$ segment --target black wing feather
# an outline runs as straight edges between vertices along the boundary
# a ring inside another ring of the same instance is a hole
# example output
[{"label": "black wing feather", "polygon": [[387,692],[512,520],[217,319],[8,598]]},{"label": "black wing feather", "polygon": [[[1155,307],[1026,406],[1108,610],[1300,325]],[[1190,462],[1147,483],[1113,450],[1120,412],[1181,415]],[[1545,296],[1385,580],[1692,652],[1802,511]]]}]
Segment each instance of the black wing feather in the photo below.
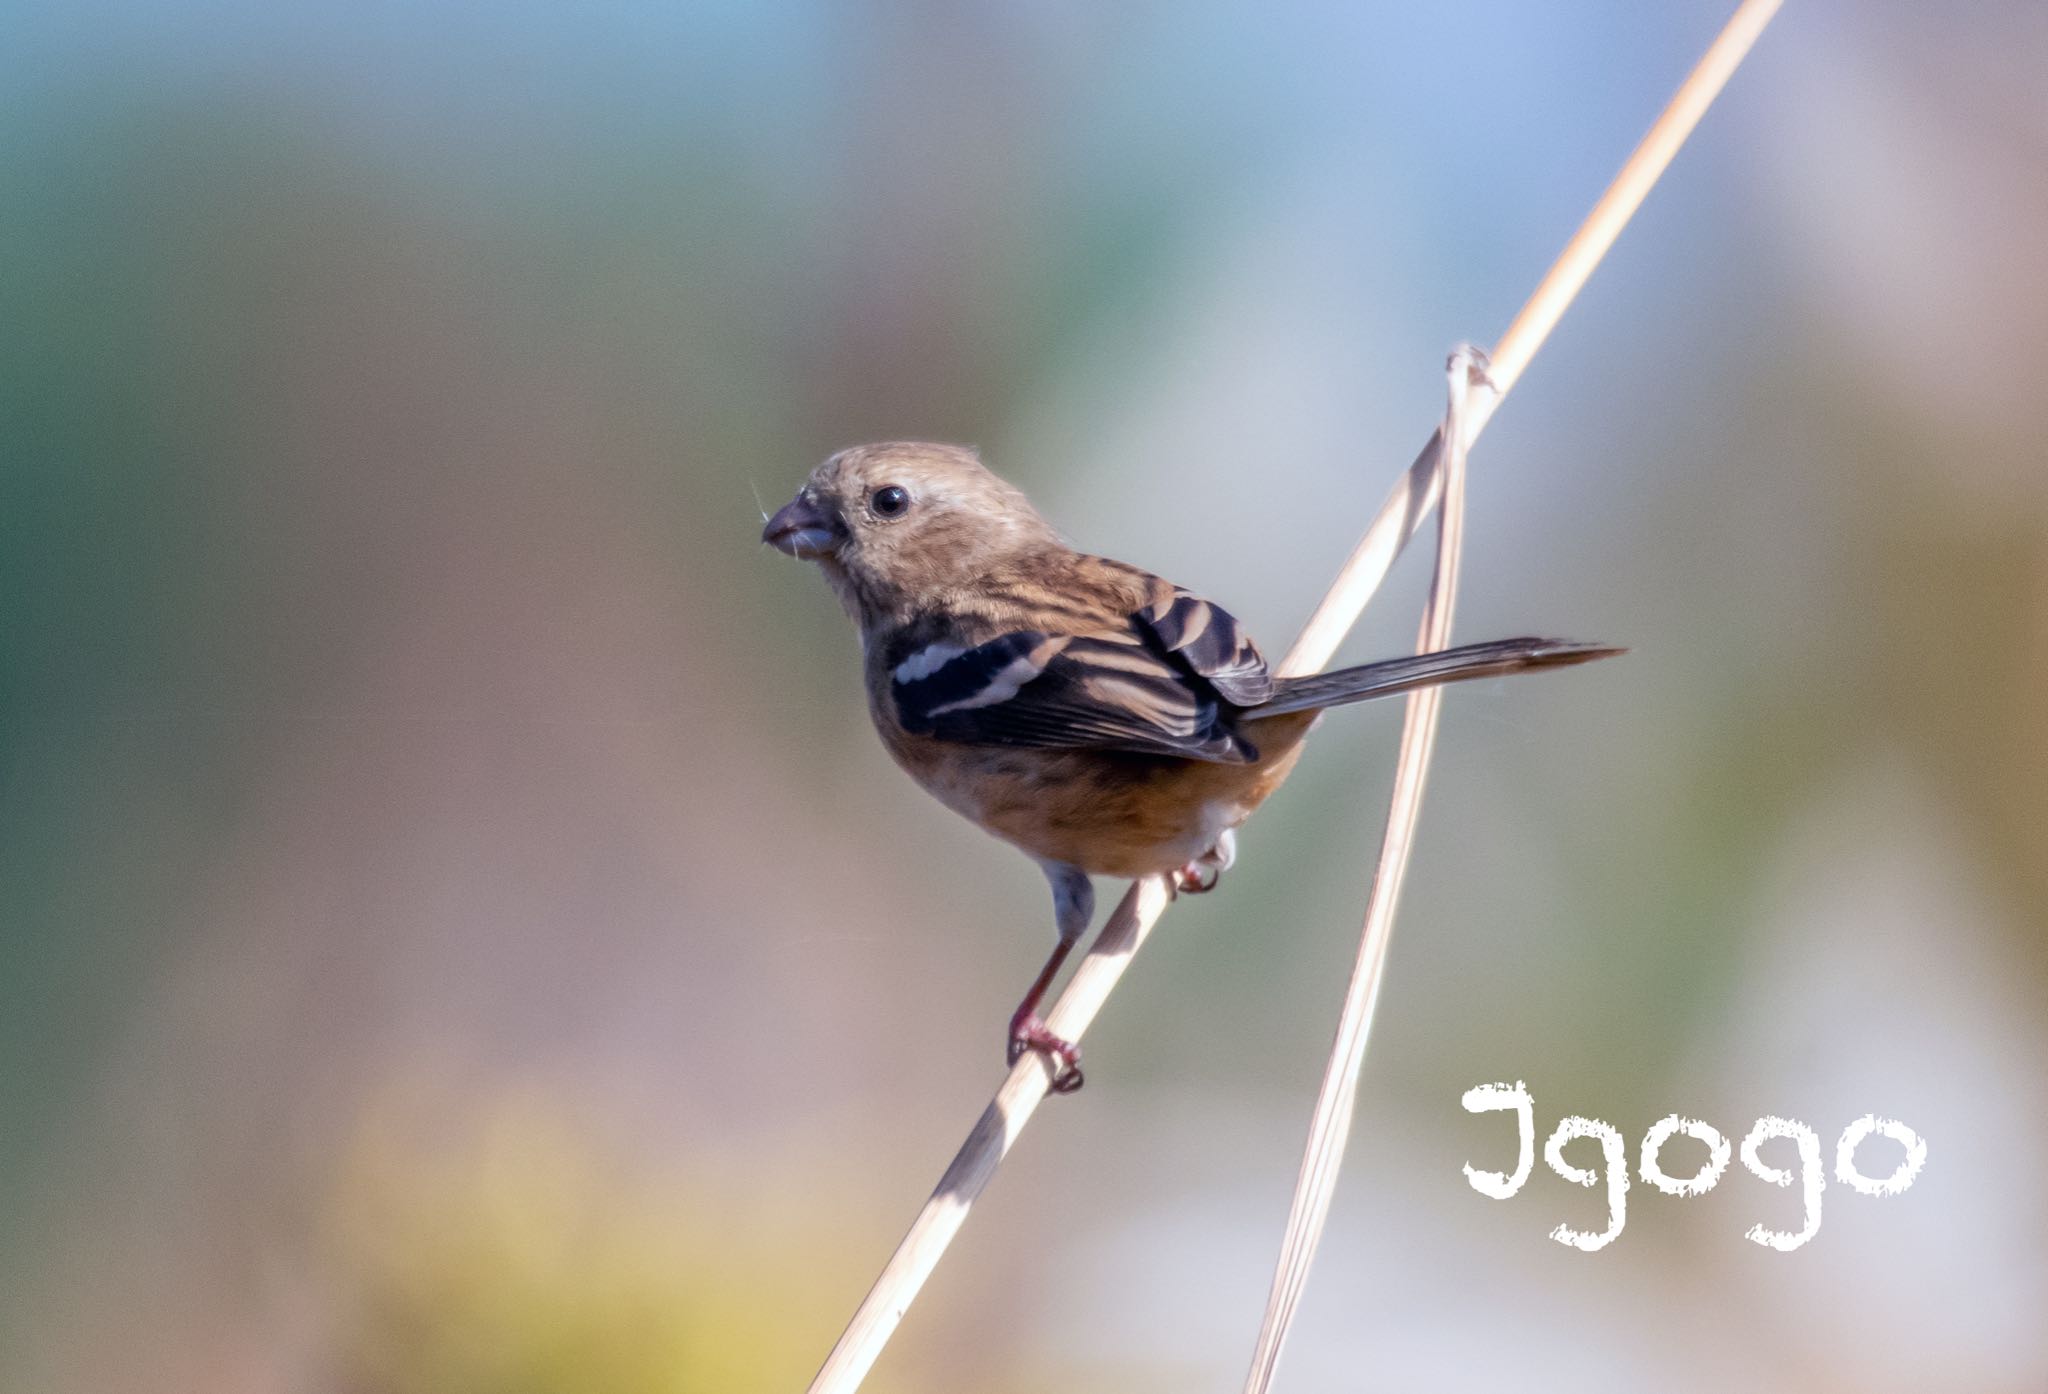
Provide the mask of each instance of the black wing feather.
[{"label": "black wing feather", "polygon": [[933,666],[928,673],[891,681],[899,720],[906,731],[960,743],[1036,748],[1092,748],[1193,758],[1220,763],[1245,763],[1257,758],[1256,748],[1230,728],[1227,710],[1207,684],[1132,634],[1068,637],[1021,631],[1003,635]]},{"label": "black wing feather", "polygon": [[1273,680],[1263,655],[1236,619],[1222,608],[1176,587],[1169,596],[1140,612],[1137,619],[1169,653],[1175,655],[1228,702],[1238,706],[1254,706],[1267,700],[1273,692]]},{"label": "black wing feather", "polygon": [[1011,632],[961,652],[917,677],[905,677],[901,668],[892,682],[899,718],[906,731],[933,734],[934,724],[955,710],[991,702],[990,690],[1018,663],[1042,670],[1049,649],[1060,643],[1037,631]]}]

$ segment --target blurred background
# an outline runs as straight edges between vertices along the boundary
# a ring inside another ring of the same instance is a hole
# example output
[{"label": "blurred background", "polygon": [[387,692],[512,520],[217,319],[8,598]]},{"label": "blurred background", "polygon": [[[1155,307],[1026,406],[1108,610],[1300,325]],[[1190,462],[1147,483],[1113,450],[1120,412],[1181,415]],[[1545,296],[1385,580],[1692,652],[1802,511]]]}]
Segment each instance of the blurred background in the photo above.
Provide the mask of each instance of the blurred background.
[{"label": "blurred background", "polygon": [[[29,1394],[800,1389],[998,1080],[1004,1019],[1050,941],[1040,873],[912,788],[867,729],[852,633],[815,574],[758,546],[759,518],[836,446],[902,435],[976,443],[1078,541],[1217,596],[1280,650],[1440,411],[1445,349],[1496,337],[1730,6],[868,4],[372,5],[136,2],[10,7],[0,76],[0,1387]],[[2048,1383],[2048,853],[2048,407],[2032,378],[2048,347],[2048,11],[2030,3],[1792,0],[1475,452],[1460,635],[1551,632],[1632,645],[1625,661],[1451,698],[1343,1183],[1281,1384],[1284,1389],[2038,1390]],[[1248,1356],[1362,909],[1400,707],[1335,716],[1217,894],[1176,907],[1088,1040],[1089,1088],[1041,1115],[874,1374],[877,1391],[1235,1389]],[[1458,1106],[1470,1085],[1526,1079],[1541,1139],[1567,1113],[1610,1119],[1631,1139],[1674,1110],[1741,1137],[1762,1113],[1836,1133],[1867,1111],[1906,1119],[1930,1145],[1918,1184],[1884,1201],[1830,1183],[1819,1237],[1792,1255],[1744,1242],[1750,1224],[1797,1229],[1798,1201],[1740,1168],[1692,1201],[1633,1187],[1626,1232],[1592,1256],[1546,1237],[1559,1222],[1598,1229],[1602,1200],[1543,1169],[1507,1203],[1471,1191],[1460,1165],[1507,1166],[1512,1128]],[[1416,548],[1344,652],[1359,661],[1409,645],[1429,558]]]}]

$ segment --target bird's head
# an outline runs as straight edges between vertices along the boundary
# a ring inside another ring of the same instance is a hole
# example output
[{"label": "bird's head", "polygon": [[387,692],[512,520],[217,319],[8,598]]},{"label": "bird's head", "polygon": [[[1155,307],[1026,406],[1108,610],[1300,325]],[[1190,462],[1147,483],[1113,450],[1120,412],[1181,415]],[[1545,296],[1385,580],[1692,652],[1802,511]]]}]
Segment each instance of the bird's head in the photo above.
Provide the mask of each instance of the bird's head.
[{"label": "bird's head", "polygon": [[762,541],[794,557],[817,561],[857,618],[872,619],[966,586],[998,565],[1045,547],[1063,544],[1021,491],[992,474],[968,448],[932,443],[892,442],[853,447],[836,453],[816,468],[795,498],[766,522]]}]

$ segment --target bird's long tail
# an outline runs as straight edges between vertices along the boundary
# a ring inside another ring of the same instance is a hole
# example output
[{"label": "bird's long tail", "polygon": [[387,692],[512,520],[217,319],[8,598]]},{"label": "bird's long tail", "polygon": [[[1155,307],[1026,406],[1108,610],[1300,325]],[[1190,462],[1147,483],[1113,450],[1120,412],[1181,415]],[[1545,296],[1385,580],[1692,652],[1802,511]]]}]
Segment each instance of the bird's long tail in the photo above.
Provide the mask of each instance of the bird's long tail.
[{"label": "bird's long tail", "polygon": [[1573,665],[1625,653],[1624,648],[1544,638],[1522,637],[1465,645],[1430,653],[1391,659],[1319,674],[1277,680],[1272,699],[1245,712],[1254,719],[1347,704],[1405,692],[1433,685]]}]

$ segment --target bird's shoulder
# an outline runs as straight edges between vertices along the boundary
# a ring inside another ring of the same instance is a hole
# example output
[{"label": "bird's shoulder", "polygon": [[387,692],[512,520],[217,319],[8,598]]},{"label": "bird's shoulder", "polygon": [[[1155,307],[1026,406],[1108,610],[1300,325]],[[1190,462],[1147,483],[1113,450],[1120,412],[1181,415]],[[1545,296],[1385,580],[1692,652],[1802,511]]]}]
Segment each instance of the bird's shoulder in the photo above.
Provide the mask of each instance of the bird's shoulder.
[{"label": "bird's shoulder", "polygon": [[1135,566],[1108,558],[1069,550],[1045,551],[1014,559],[980,577],[962,607],[987,620],[995,630],[1028,626],[1047,633],[1078,636],[1131,629],[1139,614],[1173,589],[1168,582]]},{"label": "bird's shoulder", "polygon": [[1058,638],[1136,632],[1139,614],[1173,590],[1169,583],[1126,563],[1064,550],[1010,560],[962,585],[926,595],[918,606],[873,626],[864,637],[869,668],[884,673],[892,672],[907,659],[935,645],[971,648],[1010,633],[1028,631]]},{"label": "bird's shoulder", "polygon": [[999,577],[1026,605],[1021,614],[1077,627],[1046,631],[1087,636],[1112,632],[1134,635],[1147,649],[1163,657],[1170,669],[1236,706],[1253,706],[1270,698],[1273,686],[1268,663],[1244,625],[1224,607],[1153,573],[1114,559],[1071,553],[1063,558],[1039,558],[1030,572],[1014,581]]}]

